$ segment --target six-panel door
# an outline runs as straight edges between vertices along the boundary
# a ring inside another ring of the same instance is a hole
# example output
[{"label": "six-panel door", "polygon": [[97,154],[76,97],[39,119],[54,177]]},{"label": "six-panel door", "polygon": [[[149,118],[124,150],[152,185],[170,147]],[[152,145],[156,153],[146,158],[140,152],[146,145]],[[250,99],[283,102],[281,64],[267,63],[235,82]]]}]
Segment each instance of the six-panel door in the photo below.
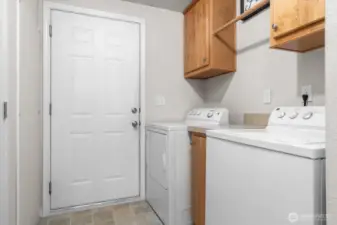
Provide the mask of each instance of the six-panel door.
[{"label": "six-panel door", "polygon": [[139,114],[131,111],[132,107],[139,108],[139,91],[140,29],[139,24],[123,21],[89,16],[54,10],[51,16],[53,35],[51,39],[51,101],[52,105],[51,128],[51,177],[52,185],[51,208],[54,209],[139,196],[139,128],[131,126],[133,121],[139,121]]}]

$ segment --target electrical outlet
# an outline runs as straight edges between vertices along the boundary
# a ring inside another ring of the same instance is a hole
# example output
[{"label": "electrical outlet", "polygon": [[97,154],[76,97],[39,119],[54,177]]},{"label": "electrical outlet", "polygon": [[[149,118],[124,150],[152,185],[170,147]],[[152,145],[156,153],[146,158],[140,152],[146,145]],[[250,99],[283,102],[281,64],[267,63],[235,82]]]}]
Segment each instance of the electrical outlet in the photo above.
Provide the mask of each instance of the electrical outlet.
[{"label": "electrical outlet", "polygon": [[305,85],[307,86],[302,86],[301,96],[302,95],[307,94],[309,96],[308,101],[308,102],[312,102],[313,100],[312,86],[310,85]]}]

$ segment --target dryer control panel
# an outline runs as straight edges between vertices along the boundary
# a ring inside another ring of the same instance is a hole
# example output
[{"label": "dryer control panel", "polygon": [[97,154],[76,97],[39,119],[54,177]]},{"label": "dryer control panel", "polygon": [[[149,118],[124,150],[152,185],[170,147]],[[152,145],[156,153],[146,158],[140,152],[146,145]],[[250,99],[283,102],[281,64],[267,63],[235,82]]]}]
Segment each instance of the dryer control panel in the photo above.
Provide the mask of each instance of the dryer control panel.
[{"label": "dryer control panel", "polygon": [[197,108],[199,109],[194,109],[189,112],[186,119],[187,122],[195,122],[208,123],[214,125],[225,125],[229,123],[229,111],[225,108]]}]

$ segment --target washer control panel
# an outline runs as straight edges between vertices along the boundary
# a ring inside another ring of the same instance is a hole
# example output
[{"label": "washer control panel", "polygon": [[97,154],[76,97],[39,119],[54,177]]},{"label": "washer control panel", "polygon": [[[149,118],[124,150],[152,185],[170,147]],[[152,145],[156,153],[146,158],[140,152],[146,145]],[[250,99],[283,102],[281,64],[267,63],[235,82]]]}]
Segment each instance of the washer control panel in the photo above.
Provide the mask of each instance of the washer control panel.
[{"label": "washer control panel", "polygon": [[320,107],[316,106],[318,107],[279,107],[274,110],[271,115],[269,119],[269,125],[285,125],[292,126],[290,125],[297,126],[306,126],[325,127],[325,107]]},{"label": "washer control panel", "polygon": [[189,112],[187,116],[186,121],[199,122],[207,123],[211,124],[215,124],[219,125],[228,124],[229,118],[229,113],[227,109],[225,108],[197,108],[199,109],[194,109]]}]

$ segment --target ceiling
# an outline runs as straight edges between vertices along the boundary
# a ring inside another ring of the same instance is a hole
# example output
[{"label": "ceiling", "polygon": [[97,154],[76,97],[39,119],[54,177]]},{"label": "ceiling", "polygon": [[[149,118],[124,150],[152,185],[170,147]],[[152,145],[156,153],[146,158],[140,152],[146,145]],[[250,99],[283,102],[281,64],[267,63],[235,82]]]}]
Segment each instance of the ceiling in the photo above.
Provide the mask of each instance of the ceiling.
[{"label": "ceiling", "polygon": [[163,8],[168,9],[174,11],[183,12],[184,10],[187,6],[193,0],[123,0],[126,1],[147,5],[159,8]]}]

